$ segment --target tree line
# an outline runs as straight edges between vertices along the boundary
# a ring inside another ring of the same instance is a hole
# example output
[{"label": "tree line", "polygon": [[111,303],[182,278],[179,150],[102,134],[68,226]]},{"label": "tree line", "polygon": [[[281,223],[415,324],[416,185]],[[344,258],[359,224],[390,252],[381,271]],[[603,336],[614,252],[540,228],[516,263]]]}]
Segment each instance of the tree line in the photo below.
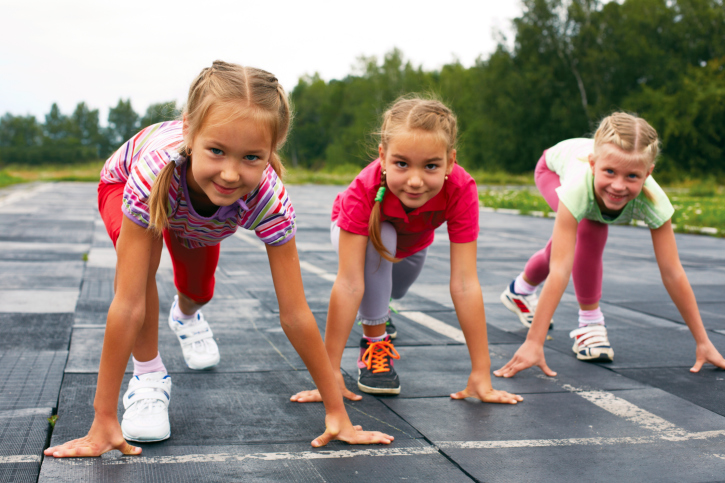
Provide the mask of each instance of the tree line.
[{"label": "tree line", "polygon": [[[591,135],[600,119],[615,110],[637,112],[659,131],[664,151],[657,169],[661,176],[725,175],[725,17],[724,0],[629,0],[607,3],[597,0],[522,0],[522,15],[514,20],[512,43],[502,37],[496,50],[487,58],[480,57],[471,68],[454,61],[438,70],[426,71],[406,60],[401,50],[393,50],[380,59],[362,56],[351,74],[340,80],[325,81],[316,75],[302,77],[290,94],[297,117],[284,153],[288,164],[316,169],[350,165],[362,166],[374,157],[374,133],[385,108],[400,95],[412,92],[431,93],[449,105],[458,115],[460,130],[458,161],[468,168],[518,173],[531,171],[542,151],[563,139]],[[63,160],[102,158],[144,125],[174,117],[175,103],[152,105],[143,117],[135,114],[128,99],[110,110],[107,129],[98,127],[98,112],[81,103],[70,116],[63,116],[54,104],[43,125],[32,118],[6,115],[0,119],[0,164],[23,159],[30,164],[58,157],[58,152],[73,153]]]},{"label": "tree line", "polygon": [[175,118],[178,113],[175,101],[153,104],[147,108],[145,115],[139,116],[132,107],[130,99],[120,99],[117,105],[109,110],[107,127],[100,126],[98,109],[91,109],[83,102],[78,104],[72,114],[68,115],[63,114],[56,103],[52,105],[49,113],[45,115],[45,122],[40,124],[34,116],[16,116],[6,113],[0,120],[0,165],[13,164],[29,165],[52,164],[69,164],[105,158],[143,127],[156,123]]}]

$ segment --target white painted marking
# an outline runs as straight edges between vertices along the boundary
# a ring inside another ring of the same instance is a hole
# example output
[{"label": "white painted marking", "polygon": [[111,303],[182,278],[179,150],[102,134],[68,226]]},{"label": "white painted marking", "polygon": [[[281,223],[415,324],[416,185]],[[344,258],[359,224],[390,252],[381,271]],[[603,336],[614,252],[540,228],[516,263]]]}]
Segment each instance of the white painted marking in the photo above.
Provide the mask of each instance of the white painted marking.
[{"label": "white painted marking", "polygon": [[30,290],[0,290],[0,313],[71,313],[75,312],[75,308],[79,293],[78,289],[70,291]]},{"label": "white painted marking", "polygon": [[599,407],[619,417],[621,417],[637,425],[657,433],[685,433],[685,431],[672,423],[641,408],[611,393],[603,391],[593,391],[583,390],[564,383],[563,388],[576,394]]},{"label": "white painted marking", "polygon": [[437,447],[443,449],[501,449],[531,447],[574,446],[596,446],[630,444],[642,444],[655,443],[663,441],[683,441],[708,439],[725,436],[725,430],[689,433],[685,432],[674,437],[664,434],[639,437],[615,437],[607,438],[603,437],[530,440],[486,441],[451,441],[433,442]]},{"label": "white painted marking", "polygon": [[266,252],[266,248],[264,243],[256,237],[251,236],[246,233],[246,230],[242,229],[243,230],[237,230],[234,235],[237,238],[244,241],[249,244],[258,249]]},{"label": "white painted marking", "polygon": [[[92,247],[89,252],[87,266],[89,267],[102,268],[109,268],[116,269],[117,257],[115,248],[111,247]],[[172,262],[168,251],[164,245],[161,255],[159,269],[173,269]]]},{"label": "white painted marking", "polygon": [[401,315],[440,334],[450,338],[458,342],[465,343],[465,338],[462,331],[428,315],[424,313],[412,311],[411,312],[405,311],[407,312],[401,312]]},{"label": "white painted marking", "polygon": [[4,207],[32,197],[40,193],[50,190],[52,186],[51,184],[40,184],[42,185],[37,185],[30,188],[27,188],[13,192],[1,199],[0,200],[0,207]]},{"label": "white painted marking", "polygon": [[[433,446],[412,448],[358,449],[352,450],[326,451],[288,452],[241,454],[224,453],[210,454],[193,454],[177,456],[139,457],[123,457],[116,459],[102,459],[101,464],[106,465],[149,464],[177,464],[192,463],[229,462],[251,460],[274,461],[333,459],[374,456],[378,457],[397,456],[411,456],[437,454],[438,450]],[[98,459],[55,459],[55,463],[71,466],[89,466],[97,464]]]},{"label": "white painted marking", "polygon": [[308,262],[304,261],[300,261],[300,266],[302,269],[319,276],[321,278],[334,283],[336,279],[336,274],[329,273],[322,269]]},{"label": "white painted marking", "polygon": [[85,329],[105,329],[106,325],[104,324],[76,324],[72,326],[72,328]]},{"label": "white painted marking", "polygon": [[0,464],[6,464],[29,463],[35,463],[41,461],[41,456],[37,455],[16,455],[14,456],[0,456]]},{"label": "white painted marking", "polygon": [[334,247],[330,244],[325,244],[305,242],[301,242],[297,241],[296,244],[298,251],[303,252],[313,251],[314,252],[333,252],[335,251]]},{"label": "white painted marking", "polygon": [[88,244],[55,243],[34,243],[30,242],[26,243],[16,242],[0,242],[0,252],[19,251],[47,251],[82,254],[88,250]]}]

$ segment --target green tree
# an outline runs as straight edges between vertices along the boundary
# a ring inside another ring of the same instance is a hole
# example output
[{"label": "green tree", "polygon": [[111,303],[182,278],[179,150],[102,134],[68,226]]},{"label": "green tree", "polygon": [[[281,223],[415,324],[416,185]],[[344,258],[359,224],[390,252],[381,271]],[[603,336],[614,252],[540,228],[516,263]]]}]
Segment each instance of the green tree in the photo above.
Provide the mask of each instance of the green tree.
[{"label": "green tree", "polygon": [[26,148],[40,145],[42,138],[42,130],[35,117],[31,115],[25,116],[14,116],[7,112],[0,120],[0,147]]},{"label": "green tree", "polygon": [[117,146],[129,139],[139,131],[139,116],[132,108],[130,99],[127,100],[119,99],[118,104],[109,110],[108,121],[109,126],[107,131],[108,139],[113,146]]},{"label": "green tree", "polygon": [[152,104],[147,108],[145,115],[141,118],[139,127],[142,128],[161,122],[173,120],[177,118],[179,114],[179,112],[176,106],[176,101],[169,101],[167,102]]}]

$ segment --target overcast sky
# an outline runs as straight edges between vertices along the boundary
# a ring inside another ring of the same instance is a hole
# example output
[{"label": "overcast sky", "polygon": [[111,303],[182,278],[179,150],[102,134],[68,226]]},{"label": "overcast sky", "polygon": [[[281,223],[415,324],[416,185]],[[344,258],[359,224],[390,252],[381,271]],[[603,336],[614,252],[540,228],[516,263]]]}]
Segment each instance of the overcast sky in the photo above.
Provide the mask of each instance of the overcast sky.
[{"label": "overcast sky", "polygon": [[518,0],[449,0],[434,2],[385,0],[347,1],[309,0],[305,1],[147,0],[104,1],[100,0],[0,0],[0,115],[9,112],[16,115],[34,114],[41,122],[54,101],[69,115],[80,100],[100,110],[102,124],[106,123],[108,108],[115,105],[119,98],[130,98],[134,109],[142,115],[150,103],[176,100],[179,105],[184,102],[190,82],[201,69],[217,59],[263,68],[275,74],[287,90],[292,90],[300,76],[317,72],[326,80],[341,78],[350,73],[360,55],[381,57],[395,47],[401,49],[406,59],[430,71],[457,59],[465,66],[471,66],[480,55],[486,58],[495,48],[498,31],[510,36],[512,19],[522,12]]}]

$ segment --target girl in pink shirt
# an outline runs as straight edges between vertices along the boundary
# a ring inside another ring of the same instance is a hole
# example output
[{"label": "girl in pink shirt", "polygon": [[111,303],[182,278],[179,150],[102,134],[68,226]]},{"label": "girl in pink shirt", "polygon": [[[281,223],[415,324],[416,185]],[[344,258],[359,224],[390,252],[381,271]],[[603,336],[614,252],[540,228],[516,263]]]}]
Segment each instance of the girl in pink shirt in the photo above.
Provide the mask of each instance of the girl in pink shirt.
[{"label": "girl in pink shirt", "polygon": [[[400,394],[401,385],[392,360],[400,358],[391,341],[397,334],[390,320],[388,301],[403,297],[420,273],[436,228],[446,221],[451,245],[451,294],[471,355],[472,369],[466,389],[450,395],[455,399],[474,397],[486,402],[517,404],[523,397],[492,389],[483,300],[476,268],[479,205],[476,183],[456,162],[457,121],[454,114],[440,102],[413,97],[399,99],[384,115],[380,135],[379,158],[366,167],[333,204],[331,238],[339,257],[338,274],[331,293],[325,336],[325,344],[343,395],[352,401],[362,398],[346,388],[339,369],[345,345],[355,319],[362,322],[364,335],[360,343],[358,389],[373,394]],[[292,397],[293,402],[321,401],[319,391],[302,391]]]},{"label": "girl in pink shirt", "polygon": [[[152,126],[125,143],[105,165],[99,190],[99,206],[104,223],[117,251],[114,298],[109,309],[94,404],[95,417],[87,436],[45,450],[45,455],[57,457],[98,456],[115,448],[125,454],[140,455],[141,448],[129,445],[125,440],[151,442],[170,438],[168,410],[172,385],[158,351],[159,302],[155,278],[165,238],[172,259],[178,296],[168,320],[181,341],[208,341],[210,333],[199,309],[212,298],[220,241],[240,227],[254,229],[265,242],[280,311],[281,325],[324,396],[327,430],[311,443],[321,447],[334,438],[352,443],[390,443],[394,438],[379,432],[365,432],[350,423],[329,359],[318,355],[325,350],[317,326],[305,299],[294,236],[294,213],[278,178],[283,169],[277,151],[286,139],[292,115],[284,90],[273,75],[262,70],[217,61],[202,71],[192,84],[182,121]],[[126,364],[133,353],[134,374],[123,397],[125,411],[121,425],[117,418],[117,403]],[[218,363],[218,351],[212,350],[212,360],[184,356],[191,368]]]}]

